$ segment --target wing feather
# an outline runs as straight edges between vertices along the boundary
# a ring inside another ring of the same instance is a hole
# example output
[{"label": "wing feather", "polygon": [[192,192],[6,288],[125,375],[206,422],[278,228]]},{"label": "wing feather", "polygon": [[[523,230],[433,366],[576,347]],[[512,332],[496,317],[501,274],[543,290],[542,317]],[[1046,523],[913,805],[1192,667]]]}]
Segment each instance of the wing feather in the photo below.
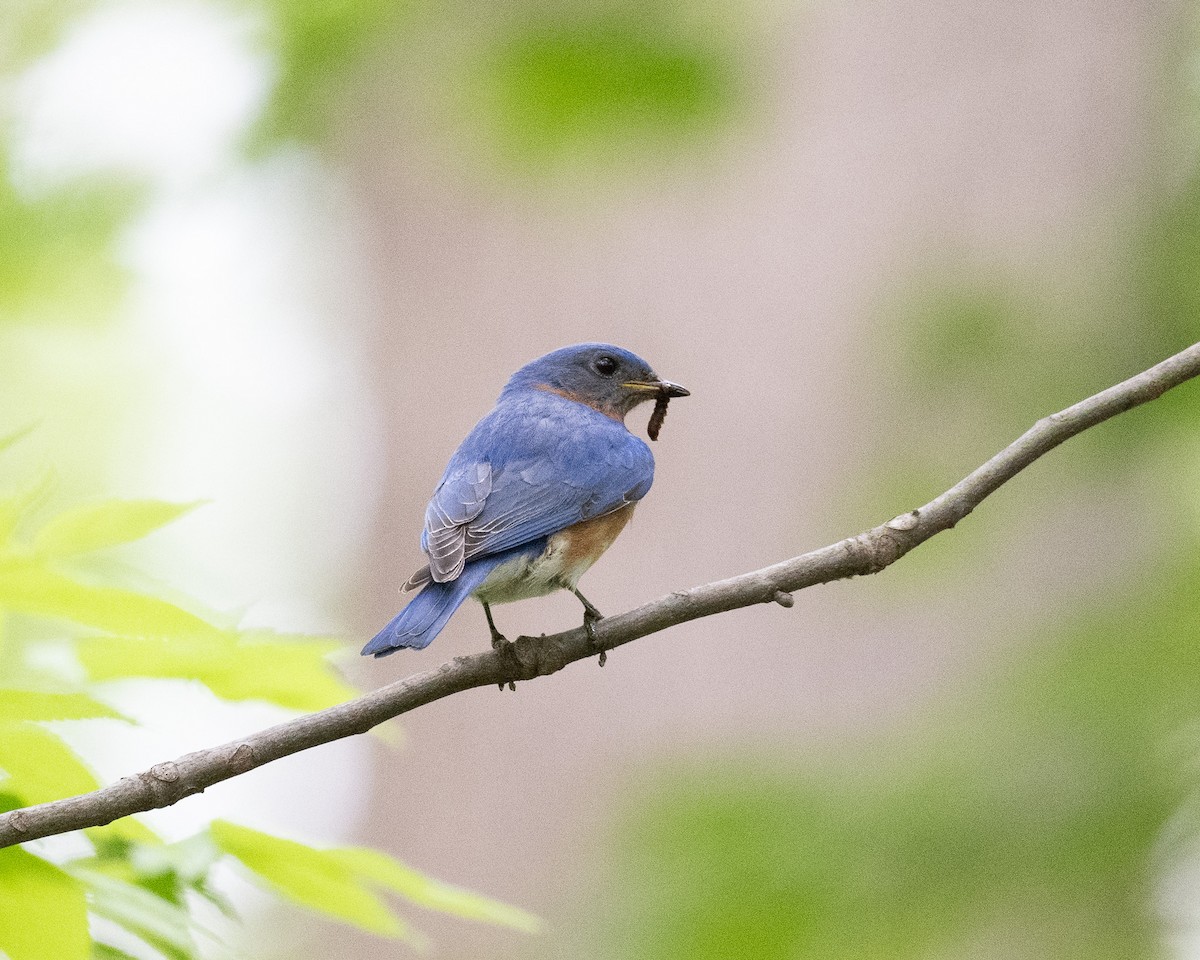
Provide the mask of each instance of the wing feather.
[{"label": "wing feather", "polygon": [[465,532],[469,523],[480,515],[483,510],[493,482],[492,471],[488,463],[471,462],[452,472],[448,471],[428,505],[422,546],[430,560],[429,569],[432,580],[439,582],[451,581],[461,575],[465,562]]}]

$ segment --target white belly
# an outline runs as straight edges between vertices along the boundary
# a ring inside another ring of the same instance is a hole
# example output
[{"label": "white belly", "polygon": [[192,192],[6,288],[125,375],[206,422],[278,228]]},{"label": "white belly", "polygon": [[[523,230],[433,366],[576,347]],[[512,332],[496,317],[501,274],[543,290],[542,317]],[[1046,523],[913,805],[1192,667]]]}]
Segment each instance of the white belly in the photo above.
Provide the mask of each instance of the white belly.
[{"label": "white belly", "polygon": [[551,536],[544,551],[539,556],[514,559],[493,570],[473,595],[487,604],[509,602],[545,595],[559,589],[574,589],[582,576],[615,540],[632,515],[635,504],[630,504],[613,512],[575,524]]},{"label": "white belly", "polygon": [[493,570],[474,594],[476,598],[489,604],[507,603],[546,595],[556,590],[574,587],[582,575],[591,564],[584,566],[575,564],[573,569],[568,569],[567,552],[557,537],[551,537],[545,551],[537,557],[522,557],[509,561]]}]

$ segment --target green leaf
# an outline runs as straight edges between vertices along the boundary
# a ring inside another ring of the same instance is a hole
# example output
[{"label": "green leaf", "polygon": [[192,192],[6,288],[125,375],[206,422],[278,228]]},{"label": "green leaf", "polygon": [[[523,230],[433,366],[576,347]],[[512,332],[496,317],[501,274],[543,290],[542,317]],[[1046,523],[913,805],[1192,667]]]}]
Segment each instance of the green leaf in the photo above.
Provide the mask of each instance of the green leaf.
[{"label": "green leaf", "polygon": [[158,896],[139,886],[114,877],[102,871],[80,866],[69,867],[70,872],[86,886],[90,895],[92,912],[113,921],[141,938],[169,956],[184,959],[194,956],[196,948],[191,932],[189,916],[186,909]]},{"label": "green leaf", "polygon": [[240,920],[240,916],[234,904],[224,893],[215,889],[206,877],[204,880],[194,885],[193,890],[216,908],[225,917],[235,922]]},{"label": "green leaf", "polygon": [[27,804],[35,804],[89,792],[97,788],[95,777],[70,748],[54,734],[32,723],[0,723],[0,766],[11,778],[4,782],[5,789],[18,793]]},{"label": "green leaf", "polygon": [[76,507],[55,516],[36,535],[33,546],[38,553],[57,557],[77,555],[135,541],[172,522],[199,505],[199,501],[181,504],[155,500],[110,500]]},{"label": "green leaf", "polygon": [[241,634],[229,657],[222,663],[211,664],[203,679],[217,695],[230,700],[262,699],[290,709],[305,711],[317,710],[343,702],[355,696],[357,691],[336,676],[328,658],[330,654],[344,649],[344,644],[335,640],[298,636],[278,635],[257,631],[249,634]]},{"label": "green leaf", "polygon": [[7,721],[49,721],[100,718],[128,719],[110,707],[82,693],[65,693],[6,688],[0,687],[0,723]]},{"label": "green leaf", "polygon": [[220,631],[200,618],[171,603],[126,589],[84,584],[49,569],[45,564],[33,559],[14,558],[0,562],[0,607],[19,612],[57,618],[112,633],[136,637],[180,638],[210,636]]},{"label": "green leaf", "polygon": [[141,880],[153,879],[169,875],[177,879],[181,885],[191,887],[203,882],[220,853],[208,832],[204,831],[185,840],[170,844],[134,845],[125,857],[135,876]]},{"label": "green leaf", "polygon": [[0,951],[13,960],[87,960],[90,946],[84,890],[76,880],[55,866],[16,847],[0,849]]},{"label": "green leaf", "polygon": [[321,851],[300,843],[276,837],[219,819],[211,824],[211,833],[218,846],[264,880],[283,897],[317,912],[331,916],[357,927],[386,937],[411,939],[413,934],[378,897],[357,880],[352,870],[330,851]]},{"label": "green leaf", "polygon": [[117,948],[110,945],[96,942],[92,946],[91,960],[138,960],[135,957]]},{"label": "green leaf", "polygon": [[116,855],[127,856],[131,845],[136,844],[145,847],[162,846],[162,839],[141,821],[131,816],[122,818],[100,827],[87,828],[84,832],[102,857],[109,850],[121,851]]},{"label": "green leaf", "polygon": [[463,918],[498,924],[531,933],[539,932],[542,926],[540,919],[518,908],[492,900],[468,890],[426,876],[382,852],[365,848],[346,848],[328,851],[330,855],[346,866],[358,876],[399,894],[416,905]]},{"label": "green leaf", "polygon": [[81,638],[76,644],[77,654],[92,681],[101,681],[130,676],[194,679],[206,684],[217,696],[229,700],[262,699],[290,709],[305,711],[320,709],[349,699],[356,692],[333,674],[327,655],[343,647],[339,642],[301,637],[287,637],[256,632],[251,634],[232,633],[203,640],[141,640],[118,637]]},{"label": "green leaf", "polygon": [[0,813],[5,813],[28,805],[22,797],[14,791],[10,791],[6,789],[0,789]]},{"label": "green leaf", "polygon": [[22,490],[4,497],[0,497],[0,543],[8,542],[19,524],[42,502],[54,486],[54,475],[48,471]]},{"label": "green leaf", "polygon": [[37,423],[32,423],[14,432],[0,437],[0,453],[19,442],[32,433],[37,426]]}]

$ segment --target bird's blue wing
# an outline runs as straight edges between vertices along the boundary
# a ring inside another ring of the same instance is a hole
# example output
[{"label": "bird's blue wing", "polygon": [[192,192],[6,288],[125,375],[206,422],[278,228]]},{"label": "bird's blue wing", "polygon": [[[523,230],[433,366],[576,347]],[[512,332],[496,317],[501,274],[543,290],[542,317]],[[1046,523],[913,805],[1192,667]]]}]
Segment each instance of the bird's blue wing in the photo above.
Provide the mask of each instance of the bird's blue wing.
[{"label": "bird's blue wing", "polygon": [[421,544],[430,560],[430,571],[434,580],[444,582],[457,579],[462,572],[465,561],[464,544],[464,532],[468,524],[481,515],[493,484],[493,467],[485,461],[469,460],[462,462],[456,453],[428,506]]},{"label": "bird's blue wing", "polygon": [[503,403],[478,425],[452,459],[428,507],[422,545],[429,558],[430,578],[440,583],[458,578],[466,562],[499,553],[552,534],[582,520],[607,514],[643,497],[652,485],[655,461],[647,445],[610,418],[570,400],[534,398],[521,403]]}]

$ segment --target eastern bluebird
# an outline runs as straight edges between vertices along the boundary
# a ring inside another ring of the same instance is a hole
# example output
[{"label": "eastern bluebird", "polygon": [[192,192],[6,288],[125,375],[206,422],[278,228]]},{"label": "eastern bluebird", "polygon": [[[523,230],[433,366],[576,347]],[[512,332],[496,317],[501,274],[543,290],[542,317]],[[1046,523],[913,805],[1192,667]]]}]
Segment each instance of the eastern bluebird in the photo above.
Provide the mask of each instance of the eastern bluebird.
[{"label": "eastern bluebird", "polygon": [[545,595],[557,589],[570,589],[583,604],[586,628],[602,615],[576,588],[580,578],[618,536],[653,481],[654,459],[647,444],[626,429],[623,418],[640,402],[690,395],[685,388],[658,377],[644,360],[613,345],[589,343],[559,349],[527,364],[512,376],[493,409],[473,429],[451,459],[427,508],[421,546],[429,561],[404,584],[404,589],[421,591],[361,652],[379,657],[401,648],[426,648],[465,599],[472,594],[482,603],[495,648],[505,643],[492,618],[490,605]]}]

